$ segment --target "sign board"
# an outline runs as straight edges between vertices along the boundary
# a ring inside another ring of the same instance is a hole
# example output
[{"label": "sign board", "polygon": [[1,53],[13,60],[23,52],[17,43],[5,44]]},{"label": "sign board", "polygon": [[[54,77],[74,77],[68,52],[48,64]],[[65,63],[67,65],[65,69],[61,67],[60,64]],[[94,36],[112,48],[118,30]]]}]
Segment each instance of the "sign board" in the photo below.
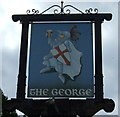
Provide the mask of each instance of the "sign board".
[{"label": "sign board", "polygon": [[71,22],[73,23],[67,22],[69,23],[61,22],[57,22],[53,23],[32,23],[31,26],[31,35],[30,48],[28,76],[28,97],[93,97],[94,95],[93,71],[93,46],[92,23],[90,22]]}]

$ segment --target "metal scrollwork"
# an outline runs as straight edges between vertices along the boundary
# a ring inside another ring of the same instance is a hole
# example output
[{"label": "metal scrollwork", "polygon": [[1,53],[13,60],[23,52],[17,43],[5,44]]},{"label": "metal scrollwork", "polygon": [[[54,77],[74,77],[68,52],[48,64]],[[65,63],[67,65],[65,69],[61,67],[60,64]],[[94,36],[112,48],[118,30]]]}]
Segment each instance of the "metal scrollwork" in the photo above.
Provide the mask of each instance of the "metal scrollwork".
[{"label": "metal scrollwork", "polygon": [[67,14],[70,14],[71,12],[68,8],[66,11]]},{"label": "metal scrollwork", "polygon": [[[98,13],[98,9],[96,8],[94,9],[90,8],[85,10],[85,13],[82,12],[82,11],[75,7],[71,5],[65,5],[64,7],[63,3],[65,2],[61,1],[61,6],[57,5],[54,5],[45,10],[41,13],[40,14],[43,14],[51,9],[56,7],[55,11],[54,9],[54,14],[70,14],[71,12],[70,8],[69,10],[68,7],[73,9],[74,10],[75,10],[80,13],[83,14],[88,13],[86,14]],[[29,14],[39,14],[39,11],[40,10],[33,9],[31,10],[27,10],[26,13]]]},{"label": "metal scrollwork", "polygon": [[58,14],[59,13],[58,9],[55,9],[54,12],[54,14]]},{"label": "metal scrollwork", "polygon": [[98,9],[96,7],[94,10],[95,13],[98,13]]},{"label": "metal scrollwork", "polygon": [[[82,11],[71,5],[68,5],[64,6],[64,10],[66,7],[69,7],[77,11],[82,14],[84,14]],[[70,12],[69,13],[72,11],[69,9],[65,10]]]},{"label": "metal scrollwork", "polygon": [[29,14],[30,14],[30,10],[27,10],[26,13]]},{"label": "metal scrollwork", "polygon": [[95,9],[89,8],[90,9],[86,9],[85,12],[88,14],[94,13],[98,13],[98,9],[96,7]]},{"label": "metal scrollwork", "polygon": [[[47,11],[54,7],[55,7],[59,8],[54,10],[54,14],[70,14],[71,12],[71,10],[70,9],[66,9],[66,7],[68,7],[72,8],[77,11],[83,14],[83,12],[75,7],[71,5],[65,5],[64,7],[63,3],[65,2],[61,1],[61,6],[57,5],[54,5],[50,7],[41,13],[42,14],[43,14]],[[59,9],[61,10],[58,10]]]},{"label": "metal scrollwork", "polygon": [[29,14],[39,14],[39,10],[33,9],[31,10],[27,10],[26,13]]}]

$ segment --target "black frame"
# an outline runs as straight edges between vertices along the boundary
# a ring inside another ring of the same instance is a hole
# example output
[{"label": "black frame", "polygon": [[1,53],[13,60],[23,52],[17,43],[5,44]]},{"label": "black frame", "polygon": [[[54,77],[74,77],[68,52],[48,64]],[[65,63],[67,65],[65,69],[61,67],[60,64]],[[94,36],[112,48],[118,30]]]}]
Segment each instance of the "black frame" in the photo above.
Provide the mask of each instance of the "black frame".
[{"label": "black frame", "polygon": [[[59,14],[39,14],[17,15],[13,15],[12,18],[14,22],[20,21],[22,25],[21,42],[20,58],[19,67],[18,83],[17,88],[17,92],[16,99],[10,99],[6,105],[6,109],[10,111],[16,109],[20,110],[21,111],[27,115],[33,117],[39,117],[40,115],[43,117],[55,116],[66,117],[75,117],[76,115],[80,115],[80,117],[90,117],[100,110],[103,109],[107,112],[111,112],[114,110],[115,104],[113,100],[111,99],[105,99],[103,95],[103,84],[102,63],[102,47],[101,24],[102,24],[104,20],[110,21],[112,18],[112,14],[106,13],[107,14],[99,13],[91,14],[93,13],[79,14],[65,14],[61,11],[63,13]],[[81,100],[58,99],[52,100],[37,100],[29,99],[25,98],[26,80],[27,76],[26,75],[27,57],[28,43],[28,36],[29,24],[35,21],[43,22],[58,21],[89,21],[93,23],[94,23],[95,33],[95,84],[95,98],[88,99],[84,100],[80,99]]]},{"label": "black frame", "polygon": [[95,99],[101,100],[102,98],[103,100],[103,82],[102,65],[102,48],[101,31],[101,23],[105,20],[109,21],[110,19],[111,21],[112,15],[110,14],[64,14],[60,15],[46,14],[44,15],[13,15],[13,21],[20,21],[22,24],[22,31],[21,44],[20,61],[19,71],[18,80],[17,98],[24,99],[25,97],[25,91],[26,77],[26,65],[27,57],[28,39],[28,33],[29,25],[31,22],[38,21],[44,22],[55,21],[89,21],[95,24]]}]

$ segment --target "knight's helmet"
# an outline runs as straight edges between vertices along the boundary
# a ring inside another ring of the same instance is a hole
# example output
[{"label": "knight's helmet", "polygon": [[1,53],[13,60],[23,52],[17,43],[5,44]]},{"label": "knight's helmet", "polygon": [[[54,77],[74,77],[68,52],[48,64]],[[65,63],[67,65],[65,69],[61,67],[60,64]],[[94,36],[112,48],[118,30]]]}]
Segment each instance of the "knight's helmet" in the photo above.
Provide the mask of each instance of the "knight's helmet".
[{"label": "knight's helmet", "polygon": [[70,32],[68,31],[54,30],[56,31],[52,30],[47,30],[46,35],[46,36],[48,40],[48,44],[51,46],[53,46],[55,44],[66,41],[66,40],[70,40]]},{"label": "knight's helmet", "polygon": [[66,31],[62,31],[58,30],[57,32],[58,34],[57,39],[60,40],[66,40],[70,39],[70,32]]},{"label": "knight's helmet", "polygon": [[55,31],[51,30],[47,30],[46,35],[46,36],[48,39],[48,44],[52,47],[54,44],[60,42],[58,43],[63,42],[67,40],[76,41],[80,39],[80,37],[81,33],[78,31],[73,29],[77,28],[76,24],[75,26],[74,24],[70,29],[69,31],[63,31],[59,30]]}]

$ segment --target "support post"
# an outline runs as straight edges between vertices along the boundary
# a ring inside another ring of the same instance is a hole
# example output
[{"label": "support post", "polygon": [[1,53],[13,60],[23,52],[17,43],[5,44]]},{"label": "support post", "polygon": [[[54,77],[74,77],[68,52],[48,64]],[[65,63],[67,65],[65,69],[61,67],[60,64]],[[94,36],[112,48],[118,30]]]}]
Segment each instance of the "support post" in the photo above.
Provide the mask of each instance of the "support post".
[{"label": "support post", "polygon": [[102,20],[99,19],[95,21],[95,99],[98,100],[102,100],[103,98],[103,81],[102,66],[102,46],[101,31],[101,26]]},{"label": "support post", "polygon": [[25,94],[26,80],[26,71],[27,59],[27,55],[28,41],[28,34],[29,22],[27,20],[23,20],[22,23],[22,27],[21,42],[20,56],[19,69],[18,79],[17,92],[17,99],[25,99]]}]

